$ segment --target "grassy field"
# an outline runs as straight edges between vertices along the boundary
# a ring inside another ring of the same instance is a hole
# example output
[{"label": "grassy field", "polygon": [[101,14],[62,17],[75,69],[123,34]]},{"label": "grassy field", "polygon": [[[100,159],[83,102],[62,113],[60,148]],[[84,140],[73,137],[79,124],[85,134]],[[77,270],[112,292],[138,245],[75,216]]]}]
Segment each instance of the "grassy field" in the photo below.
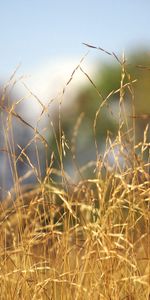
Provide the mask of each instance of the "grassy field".
[{"label": "grassy field", "polygon": [[[136,145],[135,138],[135,119],[127,119],[128,114],[123,99],[125,89],[129,90],[131,97],[131,109],[134,116],[134,97],[132,89],[133,84],[130,80],[124,84],[123,79],[125,75],[124,67],[122,63],[122,73],[120,89],[116,92],[120,94],[119,111],[120,116],[117,136],[113,140],[109,134],[106,139],[105,152],[101,158],[98,152],[97,142],[95,137],[96,160],[88,163],[85,168],[91,170],[87,174],[93,175],[83,176],[82,169],[79,170],[79,178],[74,182],[70,180],[64,169],[63,160],[67,143],[62,137],[61,102],[59,113],[59,137],[57,141],[57,150],[59,157],[60,169],[56,170],[53,166],[56,154],[52,154],[44,179],[39,178],[38,183],[34,185],[22,186],[19,180],[14,181],[14,188],[0,204],[0,299],[45,300],[49,299],[54,300],[99,300],[150,300],[150,177],[149,144],[147,140],[148,124],[143,133],[143,140]],[[107,104],[110,94],[101,104],[95,115],[93,127],[93,133],[95,133],[97,119],[103,106]],[[14,107],[7,109],[8,116],[16,117]],[[52,174],[57,174],[59,181],[52,180]],[[110,164],[109,153],[113,156],[114,164]],[[14,172],[14,180],[18,176]]]}]

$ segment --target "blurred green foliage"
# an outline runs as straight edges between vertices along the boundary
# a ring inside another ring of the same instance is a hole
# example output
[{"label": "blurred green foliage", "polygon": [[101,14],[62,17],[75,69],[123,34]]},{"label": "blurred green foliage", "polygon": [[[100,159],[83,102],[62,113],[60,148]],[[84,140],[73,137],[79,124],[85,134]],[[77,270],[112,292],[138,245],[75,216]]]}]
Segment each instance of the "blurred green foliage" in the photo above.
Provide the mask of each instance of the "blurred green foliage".
[{"label": "blurred green foliage", "polygon": [[[136,141],[143,139],[143,135],[146,125],[150,122],[150,118],[148,116],[150,113],[150,52],[145,50],[146,51],[139,51],[132,53],[122,66],[114,57],[114,63],[105,63],[100,67],[98,63],[96,78],[92,79],[87,86],[82,89],[78,95],[77,99],[72,103],[72,107],[69,111],[62,114],[61,121],[61,129],[64,134],[69,147],[65,149],[68,152],[76,146],[75,155],[78,162],[83,165],[87,162],[96,158],[95,138],[97,142],[99,152],[103,151],[104,145],[108,132],[114,138],[118,130],[119,122],[118,118],[119,116],[119,110],[120,92],[112,93],[108,100],[100,110],[98,114],[97,113],[102,103],[111,92],[120,89],[122,79],[123,84],[129,83],[135,79],[138,80],[129,87],[124,88],[124,102],[127,107],[127,116],[129,124],[132,120],[131,115],[135,114]],[[67,158],[63,157],[68,164],[68,158],[71,159],[68,154]],[[128,107],[134,107],[134,111]],[[80,117],[82,113],[82,118]]]}]

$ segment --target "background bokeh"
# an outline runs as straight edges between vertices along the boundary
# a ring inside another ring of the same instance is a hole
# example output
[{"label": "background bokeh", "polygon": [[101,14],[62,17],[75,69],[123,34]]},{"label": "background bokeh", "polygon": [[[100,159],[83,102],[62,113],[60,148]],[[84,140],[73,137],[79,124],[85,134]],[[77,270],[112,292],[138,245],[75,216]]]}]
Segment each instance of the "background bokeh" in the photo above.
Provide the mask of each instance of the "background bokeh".
[{"label": "background bokeh", "polygon": [[[145,115],[150,113],[149,96],[150,92],[149,83],[149,73],[150,55],[149,46],[150,42],[149,27],[149,22],[150,1],[132,1],[78,1],[42,1],[28,0],[18,1],[2,1],[0,6],[1,14],[1,25],[0,29],[1,41],[0,53],[1,97],[1,153],[0,157],[1,165],[1,184],[6,190],[13,184],[10,173],[10,168],[12,174],[11,160],[6,151],[6,141],[12,133],[11,123],[8,119],[8,111],[3,109],[3,104],[8,108],[12,107],[12,103],[18,103],[12,108],[33,127],[37,126],[40,131],[47,139],[50,145],[49,157],[53,150],[51,145],[57,146],[50,130],[50,122],[53,121],[57,136],[58,124],[58,103],[64,87],[83,56],[89,51],[82,64],[85,71],[89,74],[105,98],[111,90],[119,89],[121,76],[121,70],[119,65],[113,57],[101,51],[87,47],[82,43],[87,43],[115,53],[120,59],[124,52],[132,79],[138,79],[139,83],[135,85],[136,113]],[[100,100],[87,78],[81,70],[77,70],[72,81],[66,88],[62,113],[63,123],[62,127],[65,133],[66,143],[69,147],[72,133],[79,115],[84,111],[83,125],[78,136],[78,151],[77,156],[81,165],[88,162],[91,158],[95,159],[92,146],[94,143],[92,135],[92,129],[95,113],[98,108]],[[36,166],[39,164],[35,145],[31,142],[35,132],[24,123],[20,125],[19,121],[16,117],[13,127],[14,143],[13,148],[7,141],[7,148],[18,156],[22,151],[14,145],[21,145],[22,150],[30,141],[27,154],[30,158],[30,163]],[[108,111],[104,109],[102,115],[97,124],[98,143],[100,151],[103,151],[104,142],[108,130],[115,134],[118,124],[113,120]],[[136,119],[137,140],[141,140],[144,129],[147,124],[147,120]],[[25,175],[28,169],[29,161],[18,162],[19,177]],[[46,111],[41,117],[43,106],[51,103],[52,98],[56,98],[49,107],[49,118]],[[116,109],[119,99],[117,95],[113,101],[112,111]],[[43,130],[45,126],[49,129],[45,135]],[[39,156],[43,154],[43,158],[45,152],[41,149]],[[11,77],[16,68],[15,76]],[[68,170],[71,164],[67,162]],[[126,94],[127,102],[129,97]]]},{"label": "background bokeh", "polygon": [[[17,1],[19,0],[10,1],[6,0],[1,2],[0,6],[1,16],[1,23],[0,34],[1,38],[0,59],[1,76],[8,75],[13,72],[17,65],[21,62],[21,73],[30,74],[34,71],[40,69],[50,63],[56,62],[56,67],[58,61],[62,60],[63,64],[69,59],[79,59],[86,51],[82,43],[84,42],[91,43],[117,53],[128,52],[134,48],[148,46],[150,41],[149,30],[149,19],[150,3],[148,0],[141,3],[141,0],[133,1],[103,1],[99,0],[87,1],[71,1],[67,0],[61,1],[52,1],[46,0],[42,1],[28,0]],[[92,56],[99,56],[95,52]]]}]

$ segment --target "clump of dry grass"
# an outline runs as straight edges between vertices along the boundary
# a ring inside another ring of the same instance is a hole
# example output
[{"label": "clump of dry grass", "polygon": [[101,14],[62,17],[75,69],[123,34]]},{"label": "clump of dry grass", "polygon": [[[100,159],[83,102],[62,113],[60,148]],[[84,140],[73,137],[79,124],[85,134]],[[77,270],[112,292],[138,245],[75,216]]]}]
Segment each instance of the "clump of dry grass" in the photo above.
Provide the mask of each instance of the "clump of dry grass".
[{"label": "clump of dry grass", "polygon": [[[109,100],[110,95],[102,101],[96,114],[93,129],[95,140],[97,159],[94,165],[89,163],[85,168],[92,168],[94,176],[85,179],[80,168],[79,172],[82,179],[71,185],[63,166],[63,158],[65,146],[65,134],[62,140],[61,111],[59,111],[59,131],[60,137],[56,141],[60,164],[60,170],[54,170],[53,165],[54,156],[52,155],[50,163],[46,170],[46,175],[42,181],[39,176],[38,184],[21,188],[19,179],[13,192],[1,202],[0,211],[0,289],[1,299],[83,299],[121,300],[126,299],[149,299],[150,295],[149,285],[150,281],[150,236],[149,225],[150,209],[149,205],[150,193],[149,155],[144,159],[144,153],[149,151],[149,144],[147,140],[147,126],[144,133],[142,143],[135,144],[134,118],[132,125],[127,118],[127,113],[123,100],[125,88],[131,93],[132,111],[134,115],[133,91],[131,79],[124,85],[125,69],[123,61],[121,64],[122,72],[121,83],[119,91],[112,91],[120,93],[120,121],[116,138],[112,140],[108,133],[106,143],[106,148],[103,158],[99,156],[96,138],[96,129],[97,119],[103,107]],[[57,174],[61,179],[58,183],[51,179],[52,174]],[[8,110],[8,114],[18,117],[12,110]],[[112,165],[109,158],[110,152],[115,163]],[[75,129],[74,138],[77,134],[78,121]],[[96,87],[90,79],[92,84]]]}]

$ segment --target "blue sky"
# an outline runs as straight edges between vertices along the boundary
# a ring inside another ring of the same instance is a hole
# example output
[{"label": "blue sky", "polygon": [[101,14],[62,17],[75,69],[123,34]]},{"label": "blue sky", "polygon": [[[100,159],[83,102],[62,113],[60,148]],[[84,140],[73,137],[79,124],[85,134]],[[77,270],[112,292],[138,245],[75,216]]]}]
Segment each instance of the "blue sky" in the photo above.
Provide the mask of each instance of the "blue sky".
[{"label": "blue sky", "polygon": [[[110,51],[114,51],[120,54],[123,50],[127,51],[143,45],[150,46],[150,35],[149,31],[150,25],[150,0],[138,0],[134,1],[128,0],[124,1],[116,0],[76,0],[72,1],[66,0],[55,1],[47,0],[6,0],[0,2],[0,13],[1,17],[0,34],[0,63],[1,77],[6,74],[10,74],[21,61],[21,68],[22,72],[29,72],[35,68],[36,70],[40,66],[45,64],[49,61],[63,60],[75,57],[79,58],[87,51],[81,42],[85,42],[100,46]],[[93,55],[97,56],[97,52],[93,51]]]}]

